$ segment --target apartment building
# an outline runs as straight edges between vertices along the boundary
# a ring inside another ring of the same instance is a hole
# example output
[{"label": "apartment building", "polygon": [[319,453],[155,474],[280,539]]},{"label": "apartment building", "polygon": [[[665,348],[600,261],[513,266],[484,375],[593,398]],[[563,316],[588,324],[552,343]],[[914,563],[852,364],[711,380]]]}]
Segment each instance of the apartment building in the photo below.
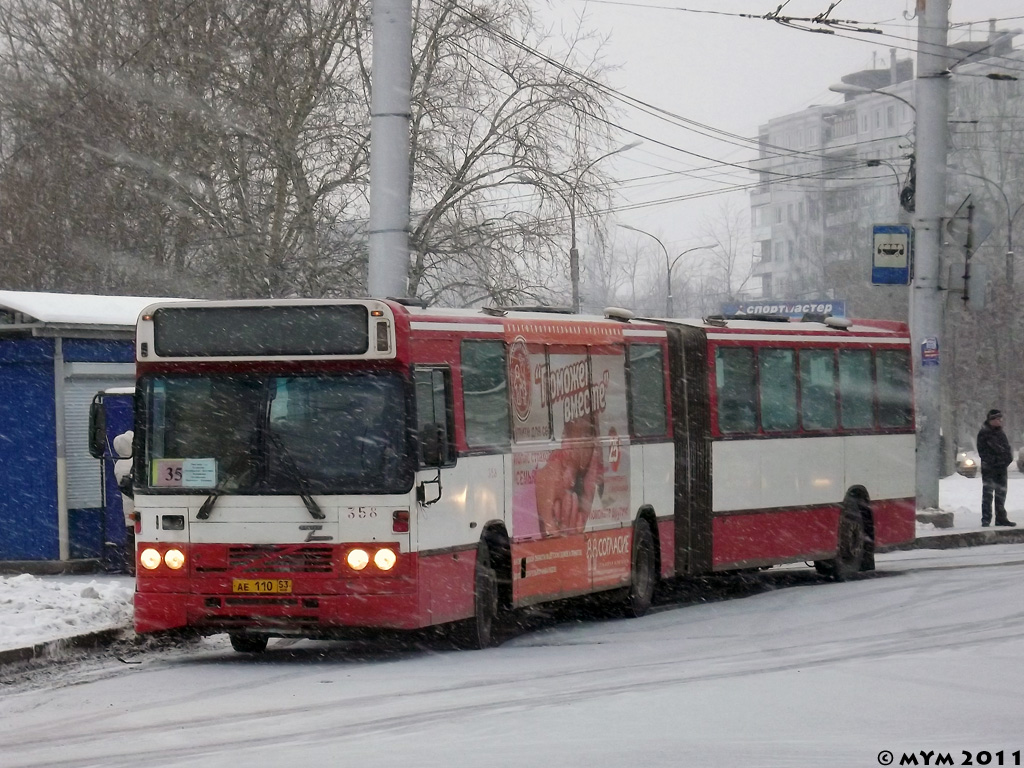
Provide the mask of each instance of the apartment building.
[{"label": "apartment building", "polygon": [[[759,181],[750,196],[752,238],[755,256],[754,275],[760,278],[761,297],[774,300],[845,299],[855,315],[907,318],[907,288],[870,286],[871,231],[874,224],[910,223],[912,216],[900,205],[901,193],[914,182],[911,167],[914,145],[914,67],[911,59],[899,59],[894,49],[887,66],[850,73],[830,88],[846,96],[840,104],[814,104],[798,112],[773,118],[759,128],[759,156],[754,165]],[[1024,63],[1020,52],[1011,48],[1015,32],[997,31],[993,23],[986,40],[952,44],[958,55],[950,91],[950,167],[974,168],[975,179],[951,171],[947,184],[953,209],[967,192],[975,190],[993,206],[1006,189],[1001,177],[992,181],[983,152],[969,160],[964,150],[990,146],[994,133],[986,122],[996,112],[1014,108],[1007,94],[1021,98]],[[1004,72],[997,83],[990,78],[992,72]],[[1017,128],[1024,131],[1024,121],[1017,121]]]}]

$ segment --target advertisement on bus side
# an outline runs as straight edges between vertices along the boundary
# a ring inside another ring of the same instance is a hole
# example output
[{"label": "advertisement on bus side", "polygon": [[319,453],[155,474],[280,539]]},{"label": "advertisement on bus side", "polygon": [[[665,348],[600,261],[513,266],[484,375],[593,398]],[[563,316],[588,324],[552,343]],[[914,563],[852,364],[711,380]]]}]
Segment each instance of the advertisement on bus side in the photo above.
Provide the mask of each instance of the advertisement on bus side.
[{"label": "advertisement on bus side", "polygon": [[589,359],[586,347],[530,345],[520,337],[511,344],[509,360],[514,419],[514,534],[516,538],[576,534],[622,523],[630,518],[628,439],[624,360],[621,347],[591,347]]}]

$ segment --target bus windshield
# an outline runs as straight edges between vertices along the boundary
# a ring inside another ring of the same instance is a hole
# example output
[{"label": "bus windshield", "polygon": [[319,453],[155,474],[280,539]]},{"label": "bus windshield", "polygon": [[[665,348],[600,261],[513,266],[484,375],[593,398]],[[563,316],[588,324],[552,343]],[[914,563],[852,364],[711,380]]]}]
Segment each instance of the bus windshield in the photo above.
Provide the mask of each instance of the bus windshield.
[{"label": "bus windshield", "polygon": [[407,430],[406,384],[398,374],[364,372],[323,375],[287,376],[252,375],[154,376],[142,381],[146,405],[146,448],[143,484],[154,490],[187,490],[225,494],[279,494],[306,493],[329,494],[402,493],[412,486],[413,465]]}]

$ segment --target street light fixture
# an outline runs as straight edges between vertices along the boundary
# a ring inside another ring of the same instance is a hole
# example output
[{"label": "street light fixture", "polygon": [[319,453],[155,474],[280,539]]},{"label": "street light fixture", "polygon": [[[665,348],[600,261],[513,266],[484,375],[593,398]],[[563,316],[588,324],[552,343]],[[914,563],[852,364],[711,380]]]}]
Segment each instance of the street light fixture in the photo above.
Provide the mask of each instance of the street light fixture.
[{"label": "street light fixture", "polygon": [[914,186],[913,182],[914,172],[913,156],[911,156],[911,162],[908,178],[906,184],[901,187],[901,182],[899,172],[895,165],[887,160],[879,159],[869,159],[865,160],[865,166],[871,168],[885,166],[889,168],[894,174],[896,181],[896,186],[897,196],[901,209],[908,213],[912,213],[914,209]]},{"label": "street light fixture", "polygon": [[897,188],[899,187],[900,181],[899,173],[894,165],[888,161],[880,159],[869,159],[865,161],[865,167],[877,167],[886,166],[893,172],[896,180]]},{"label": "street light fixture", "polygon": [[1014,254],[1012,232],[1014,220],[1024,207],[1024,203],[1017,207],[1016,211],[1011,211],[1011,204],[1007,195],[1000,185],[991,179],[981,175],[961,170],[955,170],[957,174],[979,179],[989,184],[998,191],[1003,200],[1006,213],[1006,249],[1005,258],[1006,262],[1005,267],[1006,282],[1012,288],[1014,281]]},{"label": "street light fixture", "polygon": [[852,95],[877,94],[893,98],[907,105],[912,111],[916,113],[916,108],[913,103],[902,97],[888,91],[845,83],[840,83],[829,86],[829,90],[838,93]]},{"label": "street light fixture", "polygon": [[713,245],[702,245],[693,247],[683,251],[673,258],[670,259],[668,250],[662,241],[657,237],[651,233],[633,226],[625,224],[618,225],[625,229],[649,236],[657,242],[663,251],[665,259],[667,286],[666,307],[666,317],[672,317],[674,313],[672,279],[672,274],[675,267],[682,257],[694,251],[713,248]]}]

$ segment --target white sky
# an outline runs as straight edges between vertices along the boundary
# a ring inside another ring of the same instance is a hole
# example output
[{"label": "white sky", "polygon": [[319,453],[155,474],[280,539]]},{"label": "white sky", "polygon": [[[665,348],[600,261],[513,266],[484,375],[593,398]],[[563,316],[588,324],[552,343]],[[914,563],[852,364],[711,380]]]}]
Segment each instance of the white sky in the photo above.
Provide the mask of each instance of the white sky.
[{"label": "white sky", "polygon": [[[755,178],[741,169],[720,163],[747,164],[756,154],[751,144],[715,134],[716,130],[754,139],[759,124],[816,103],[840,103],[843,97],[827,90],[845,74],[862,69],[888,66],[890,48],[897,47],[900,58],[916,58],[917,19],[906,21],[903,12],[913,13],[914,0],[840,0],[829,18],[855,21],[885,34],[860,34],[839,30],[833,35],[798,31],[774,22],[718,14],[764,14],[775,10],[783,0],[532,0],[540,13],[568,36],[581,16],[585,27],[609,36],[601,58],[618,69],[610,75],[612,86],[626,96],[711,128],[694,131],[623,106],[617,123],[648,138],[644,144],[610,160],[609,170],[620,180],[670,172],[669,176],[624,184],[616,206],[627,207],[751,183]],[[620,212],[618,220],[653,233],[678,252],[702,242],[697,231],[701,217],[716,214],[722,194]],[[1001,19],[999,28],[1024,28],[1024,7],[1019,0],[955,0],[950,8],[951,42],[986,38],[989,18]],[[813,17],[827,10],[832,0],[790,0],[781,13],[796,17]],[[618,229],[620,240],[644,239],[660,259],[660,250],[651,239]],[[746,193],[732,196],[743,209],[748,205]],[[637,138],[623,131],[622,145]],[[686,154],[684,150],[713,159],[709,161]],[[1024,47],[1024,35],[1015,44]]]},{"label": "white sky", "polygon": [[[402,766],[590,766],[802,767],[879,765],[877,754],[929,751],[948,752],[962,765],[961,750],[1003,752],[1007,766],[1021,745],[1023,666],[1019,663],[1024,624],[1019,595],[1024,572],[1024,544],[883,554],[878,575],[842,584],[823,583],[803,566],[774,571],[738,600],[700,596],[661,608],[642,619],[565,622],[517,634],[500,647],[480,652],[273,641],[268,653],[257,658],[233,652],[222,635],[182,649],[121,651],[124,655],[49,668],[30,680],[7,684],[0,699],[0,762],[7,768],[159,767]],[[943,483],[945,505],[977,505],[981,481],[950,478]],[[7,612],[13,596],[32,593],[33,580],[5,578],[0,610]],[[1010,491],[1010,510],[1024,510],[1024,481],[1015,472]],[[96,597],[81,595],[57,602],[70,614],[95,603]]]}]

